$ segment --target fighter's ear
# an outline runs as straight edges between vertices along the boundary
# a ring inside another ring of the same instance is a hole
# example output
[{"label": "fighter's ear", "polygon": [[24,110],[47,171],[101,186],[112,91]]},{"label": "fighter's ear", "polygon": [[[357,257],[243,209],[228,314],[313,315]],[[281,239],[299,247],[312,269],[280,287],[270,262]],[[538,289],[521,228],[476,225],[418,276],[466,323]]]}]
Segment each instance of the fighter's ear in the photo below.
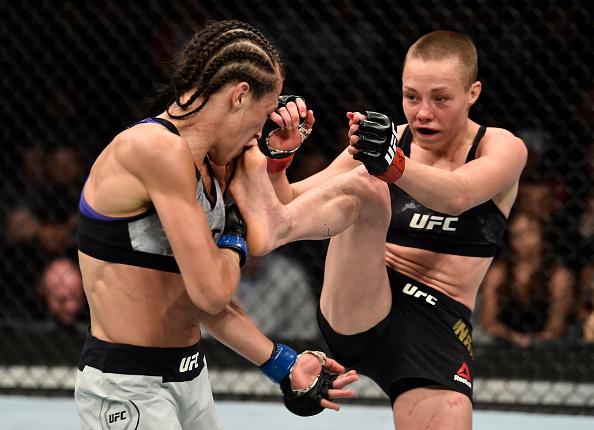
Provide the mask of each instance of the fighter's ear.
[{"label": "fighter's ear", "polygon": [[477,100],[481,92],[482,88],[482,83],[479,81],[475,81],[471,86],[468,92],[468,101],[469,107],[473,105]]},{"label": "fighter's ear", "polygon": [[234,85],[231,94],[231,103],[234,108],[240,108],[244,106],[247,102],[249,98],[250,92],[250,86],[248,82],[243,81]]}]

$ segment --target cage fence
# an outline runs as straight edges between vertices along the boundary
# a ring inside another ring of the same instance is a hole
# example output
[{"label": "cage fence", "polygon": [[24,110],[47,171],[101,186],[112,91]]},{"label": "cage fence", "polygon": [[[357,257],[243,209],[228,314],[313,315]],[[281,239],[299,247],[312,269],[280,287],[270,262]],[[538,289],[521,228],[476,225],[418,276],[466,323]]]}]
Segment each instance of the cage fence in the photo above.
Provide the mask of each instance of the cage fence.
[{"label": "cage fence", "polygon": [[[479,48],[479,75],[484,91],[470,116],[479,123],[508,129],[523,138],[531,154],[520,188],[517,206],[545,220],[547,268],[538,286],[541,291],[559,264],[571,274],[571,303],[562,335],[524,348],[497,341],[476,317],[474,338],[476,365],[475,399],[478,407],[570,409],[576,413],[594,412],[594,345],[583,330],[591,311],[594,286],[592,241],[594,149],[593,14],[590,2],[574,0],[538,2],[488,1],[375,1],[363,3],[350,0],[291,1],[94,1],[23,1],[3,4],[2,46],[2,148],[0,168],[3,184],[0,205],[3,214],[0,309],[0,391],[72,391],[74,370],[89,317],[82,295],[52,306],[49,273],[60,273],[60,284],[81,286],[76,274],[75,223],[79,192],[91,162],[115,134],[144,116],[156,84],[165,80],[165,67],[186,40],[209,21],[232,18],[247,21],[262,31],[279,47],[287,72],[284,93],[301,94],[316,113],[315,131],[288,172],[295,181],[325,167],[346,145],[345,111],[368,109],[388,113],[403,124],[400,78],[405,51],[421,35],[435,29],[452,29],[468,34]],[[242,303],[267,334],[297,347],[325,348],[315,324],[315,306],[321,288],[326,242],[298,242],[254,263],[266,272],[258,278],[247,269],[239,293]],[[215,396],[279,398],[279,389],[269,384],[243,360],[206,336],[207,354]],[[363,380],[358,401],[385,402],[385,398],[371,382]],[[71,307],[56,318],[51,306]]]}]

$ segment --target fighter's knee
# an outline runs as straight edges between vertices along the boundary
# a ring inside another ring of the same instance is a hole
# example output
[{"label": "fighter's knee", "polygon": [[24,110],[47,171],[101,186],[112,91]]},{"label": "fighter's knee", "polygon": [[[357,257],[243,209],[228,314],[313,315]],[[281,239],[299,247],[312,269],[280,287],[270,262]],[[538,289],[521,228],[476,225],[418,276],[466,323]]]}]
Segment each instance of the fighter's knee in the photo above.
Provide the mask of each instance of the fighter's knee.
[{"label": "fighter's knee", "polygon": [[389,217],[391,212],[391,203],[389,189],[387,184],[373,176],[369,175],[365,169],[354,169],[351,173],[351,181],[350,179],[351,192],[357,196],[361,203],[363,209],[370,212],[377,216],[378,213],[382,213]]},{"label": "fighter's knee", "polygon": [[452,408],[460,406],[465,406],[472,405],[470,398],[466,395],[460,392],[453,391],[449,391],[448,394],[448,405]]},{"label": "fighter's knee", "polygon": [[352,191],[364,200],[368,200],[377,199],[385,201],[389,201],[389,193],[387,184],[373,176],[369,175],[365,169],[357,168],[350,172],[351,177],[349,181],[352,187]]}]

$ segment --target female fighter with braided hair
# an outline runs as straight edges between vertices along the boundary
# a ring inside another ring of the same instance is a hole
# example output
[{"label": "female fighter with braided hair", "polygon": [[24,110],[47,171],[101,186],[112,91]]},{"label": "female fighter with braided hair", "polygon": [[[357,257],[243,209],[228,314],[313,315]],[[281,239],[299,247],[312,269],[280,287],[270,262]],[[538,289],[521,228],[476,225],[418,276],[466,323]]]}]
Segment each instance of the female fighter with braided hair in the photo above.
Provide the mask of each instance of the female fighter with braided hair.
[{"label": "female fighter with braided hair", "polygon": [[[357,378],[354,372],[338,376],[322,371],[322,366],[334,373],[344,372],[343,366],[317,352],[298,355],[290,348],[267,339],[231,299],[239,283],[240,269],[247,257],[246,230],[237,206],[224,206],[223,193],[230,176],[226,169],[244,150],[256,144],[265,122],[277,108],[283,81],[281,62],[274,48],[257,30],[242,22],[226,21],[214,24],[194,36],[178,59],[169,90],[169,103],[160,115],[140,121],[117,135],[94,162],[80,198],[79,237],[79,261],[91,316],[91,327],[82,351],[74,394],[83,429],[109,428],[120,420],[126,428],[161,429],[214,429],[218,428],[199,329],[203,323],[214,336],[257,365],[274,381],[282,383],[288,408],[303,415],[316,413],[325,408],[339,409],[330,399],[351,396],[354,392],[341,389]],[[301,143],[301,133],[289,124],[271,139],[277,145]],[[313,126],[313,114],[300,99],[301,115],[309,127]],[[281,122],[277,112],[271,116]]]},{"label": "female fighter with braided hair", "polygon": [[[251,252],[261,253],[295,240],[330,238],[318,319],[321,330],[336,360],[372,378],[391,399],[396,429],[470,430],[472,423],[472,329],[469,321],[479,287],[501,242],[507,217],[517,194],[518,181],[528,154],[523,142],[507,130],[482,126],[469,119],[469,110],[479,97],[482,85],[477,79],[477,51],[471,39],[457,32],[437,31],[423,36],[409,48],[403,67],[403,108],[408,124],[397,126],[384,114],[348,112],[350,146],[325,170],[301,182],[289,184],[283,171],[265,174],[265,160],[256,150],[247,151],[238,170],[235,194],[237,203],[267,188],[242,215],[249,222],[253,217],[261,222],[247,233],[257,239],[250,242]],[[289,103],[289,110],[298,109]]]}]

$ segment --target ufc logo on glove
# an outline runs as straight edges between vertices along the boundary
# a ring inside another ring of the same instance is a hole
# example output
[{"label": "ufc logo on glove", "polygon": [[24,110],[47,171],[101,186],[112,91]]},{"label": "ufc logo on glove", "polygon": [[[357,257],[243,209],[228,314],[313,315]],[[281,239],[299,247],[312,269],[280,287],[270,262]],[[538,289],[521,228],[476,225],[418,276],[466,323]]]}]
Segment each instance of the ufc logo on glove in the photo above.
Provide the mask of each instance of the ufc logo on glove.
[{"label": "ufc logo on glove", "polygon": [[383,114],[371,111],[366,111],[367,119],[360,121],[358,129],[355,133],[358,137],[358,141],[354,146],[358,151],[353,157],[354,159],[362,162],[365,166],[369,173],[388,183],[395,182],[403,174],[405,165],[405,156],[401,149],[397,146],[398,142],[397,133],[393,121],[387,116]]}]

